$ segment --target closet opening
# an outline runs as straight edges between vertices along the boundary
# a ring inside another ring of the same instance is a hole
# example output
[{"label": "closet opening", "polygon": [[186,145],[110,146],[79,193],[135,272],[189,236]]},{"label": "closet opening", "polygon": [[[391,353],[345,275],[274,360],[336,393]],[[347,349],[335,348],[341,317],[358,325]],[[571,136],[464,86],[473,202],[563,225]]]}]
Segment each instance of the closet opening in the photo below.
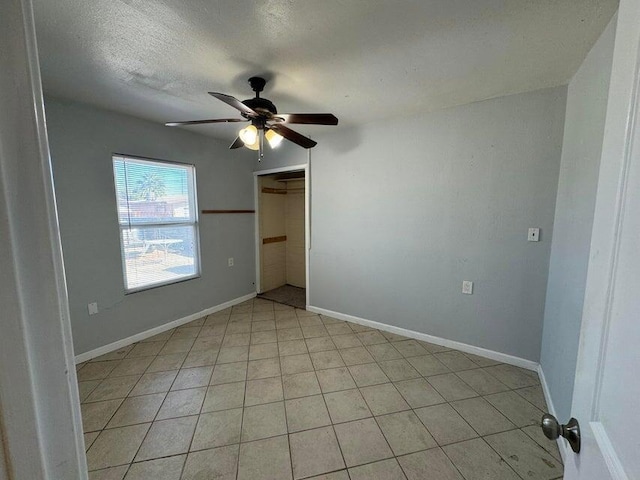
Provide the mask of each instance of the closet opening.
[{"label": "closet opening", "polygon": [[309,182],[307,166],[303,165],[259,172],[255,172],[256,204],[256,287],[258,297],[302,309],[308,305],[308,268],[309,224],[308,220],[309,204],[308,186]]}]

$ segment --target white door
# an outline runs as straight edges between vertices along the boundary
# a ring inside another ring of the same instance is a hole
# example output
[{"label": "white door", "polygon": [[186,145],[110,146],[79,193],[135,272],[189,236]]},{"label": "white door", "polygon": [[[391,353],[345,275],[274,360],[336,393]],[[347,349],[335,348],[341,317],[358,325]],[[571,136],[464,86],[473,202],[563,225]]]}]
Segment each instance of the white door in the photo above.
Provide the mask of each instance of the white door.
[{"label": "white door", "polygon": [[586,290],[572,414],[580,423],[582,442],[581,452],[577,455],[569,452],[565,460],[565,479],[576,480],[640,479],[640,332],[640,100],[638,96],[640,37],[640,0],[621,0],[618,20],[597,197]]}]

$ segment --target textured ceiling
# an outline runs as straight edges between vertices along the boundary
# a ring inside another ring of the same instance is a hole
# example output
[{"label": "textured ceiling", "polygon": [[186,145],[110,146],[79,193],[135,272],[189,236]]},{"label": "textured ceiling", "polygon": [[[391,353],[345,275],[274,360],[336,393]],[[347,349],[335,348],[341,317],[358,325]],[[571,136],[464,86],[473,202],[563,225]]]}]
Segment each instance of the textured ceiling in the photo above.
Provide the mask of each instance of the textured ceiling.
[{"label": "textured ceiling", "polygon": [[[245,80],[258,73],[270,80],[263,95],[273,101],[281,112],[333,112],[340,120],[340,125],[350,125],[452,106],[504,95],[567,83],[618,6],[614,0],[185,0],[34,0],[43,81],[46,94],[77,100],[159,122],[235,116],[235,110],[205,94],[217,90],[243,99],[254,96]],[[222,125],[189,127],[193,130],[231,140],[238,126]],[[299,127],[306,134],[335,127]]]}]

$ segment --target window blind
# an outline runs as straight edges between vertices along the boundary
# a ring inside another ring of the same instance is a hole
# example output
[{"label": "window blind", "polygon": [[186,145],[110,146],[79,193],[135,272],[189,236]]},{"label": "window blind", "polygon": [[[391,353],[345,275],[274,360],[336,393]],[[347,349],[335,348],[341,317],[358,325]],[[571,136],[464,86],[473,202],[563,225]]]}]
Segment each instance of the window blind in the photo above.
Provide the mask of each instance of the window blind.
[{"label": "window blind", "polygon": [[121,156],[113,156],[113,164],[125,289],[132,292],[193,278],[199,275],[198,223],[195,184],[195,168],[191,165],[157,161]]}]

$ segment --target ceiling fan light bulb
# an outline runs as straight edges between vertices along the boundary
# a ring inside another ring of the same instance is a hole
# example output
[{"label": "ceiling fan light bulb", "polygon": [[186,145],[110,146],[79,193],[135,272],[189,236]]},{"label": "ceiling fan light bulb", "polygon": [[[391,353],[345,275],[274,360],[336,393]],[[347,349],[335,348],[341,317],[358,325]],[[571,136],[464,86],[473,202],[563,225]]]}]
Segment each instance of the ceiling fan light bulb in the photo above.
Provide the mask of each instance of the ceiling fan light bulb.
[{"label": "ceiling fan light bulb", "polygon": [[273,130],[269,129],[266,133],[265,136],[271,148],[276,148],[282,142],[283,138],[282,136],[277,133]]},{"label": "ceiling fan light bulb", "polygon": [[254,125],[250,125],[243,129],[239,131],[239,136],[240,138],[246,146],[252,145],[257,143],[258,137],[258,130]]},{"label": "ceiling fan light bulb", "polygon": [[252,150],[259,150],[260,146],[260,143],[258,138],[256,136],[256,138],[255,142],[251,144],[247,143],[245,143],[245,147],[246,147]]}]

